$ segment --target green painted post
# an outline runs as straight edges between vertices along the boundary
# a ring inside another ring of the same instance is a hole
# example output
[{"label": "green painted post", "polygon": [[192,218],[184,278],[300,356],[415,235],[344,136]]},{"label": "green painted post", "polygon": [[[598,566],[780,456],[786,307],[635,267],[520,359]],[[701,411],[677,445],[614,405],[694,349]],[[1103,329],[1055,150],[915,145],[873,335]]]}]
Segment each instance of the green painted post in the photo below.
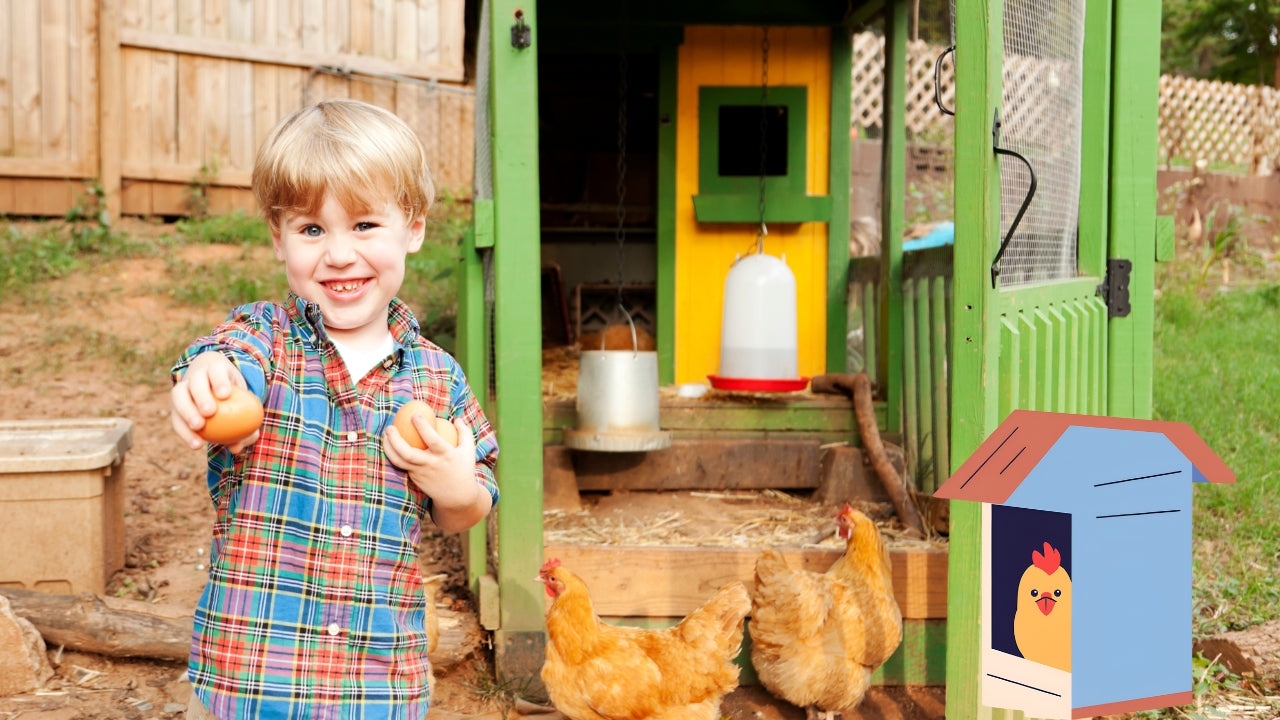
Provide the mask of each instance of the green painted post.
[{"label": "green painted post", "polygon": [[880,293],[880,325],[884,330],[880,348],[878,376],[887,401],[886,429],[891,432],[901,432],[904,363],[903,348],[903,273],[902,240],[905,210],[905,124],[906,48],[908,3],[895,2],[884,10],[885,54],[883,102],[882,175],[882,211],[881,216],[882,238]]},{"label": "green painted post", "polygon": [[828,226],[828,256],[826,372],[845,372],[847,363],[846,339],[848,314],[850,209],[849,204],[851,177],[851,143],[849,134],[852,110],[851,90],[852,44],[849,28],[835,25],[831,31],[831,98],[829,184],[828,193],[832,200]]},{"label": "green painted post", "polygon": [[927,419],[919,412],[919,399],[918,376],[916,372],[916,359],[924,350],[917,345],[916,314],[914,306],[915,296],[914,291],[915,279],[905,281],[911,285],[902,295],[903,306],[901,312],[903,327],[902,363],[905,369],[902,375],[902,400],[904,407],[902,417],[904,436],[904,449],[909,474],[921,466],[922,460],[920,453],[921,445],[920,440],[922,432],[922,422]]},{"label": "green painted post", "polygon": [[[941,428],[934,424],[933,401],[930,357],[938,350],[930,345],[928,276],[910,279],[906,292],[913,298],[904,311],[915,313],[914,327],[905,331],[916,335],[916,352],[906,354],[907,372],[916,378],[917,396],[915,405],[907,405],[905,412],[919,414],[917,425],[919,429],[916,452],[919,463],[915,469],[916,478],[923,480],[918,470],[937,461],[933,448],[933,438]],[[917,486],[918,490],[929,492],[926,480],[924,486]]]},{"label": "green painted post", "polygon": [[656,280],[657,348],[660,385],[674,384],[675,316],[675,301],[676,147],[678,46],[663,46],[658,53],[658,123],[656,263],[657,267]]},{"label": "green painted post", "polygon": [[1111,127],[1110,257],[1131,259],[1133,265],[1129,286],[1132,312],[1125,318],[1112,318],[1108,325],[1108,415],[1150,419],[1152,410],[1155,236],[1158,90],[1161,16],[1159,3],[1116,2],[1114,9],[1114,43]]},{"label": "green painted post", "polygon": [[950,476],[949,423],[949,411],[950,403],[947,367],[948,340],[947,336],[948,326],[946,294],[947,279],[940,274],[930,278],[930,320],[932,324],[932,350],[930,354],[931,365],[929,373],[934,394],[933,402],[934,414],[933,426],[934,464],[931,483],[924,490],[932,494]]},{"label": "green painted post", "polygon": [[[539,42],[536,3],[529,0],[494,0],[491,8],[492,96],[495,306],[494,310],[495,420],[501,451],[497,472],[503,496],[497,514],[500,627],[495,636],[495,663],[507,677],[536,675],[544,658],[545,637],[542,590],[535,578],[542,561],[542,453],[540,267],[540,241],[537,112],[537,51]],[[532,47],[513,47],[512,26],[522,22],[532,29]]]},{"label": "green painted post", "polygon": [[[1000,318],[990,286],[990,262],[998,248],[1000,228],[1000,172],[992,146],[992,125],[996,108],[1001,105],[1002,7],[997,0],[956,0],[956,25],[955,206],[953,385],[950,469],[953,473],[998,425],[998,363]],[[946,717],[957,720],[990,716],[990,709],[981,705],[977,670],[980,666],[980,504],[969,501],[952,501],[948,570],[947,673]],[[998,338],[987,340],[988,331]]]},{"label": "green painted post", "polygon": [[[486,344],[483,272],[481,256],[477,250],[474,225],[464,234],[460,267],[457,278],[457,356],[470,385],[487,413],[493,412],[489,389]],[[463,547],[469,587],[479,597],[479,577],[486,573],[487,524],[482,522],[467,532]],[[491,202],[477,200],[474,214],[482,213],[482,202],[491,213]]]},{"label": "green painted post", "polygon": [[1111,0],[1089,0],[1086,6],[1082,81],[1080,197],[1078,249],[1079,270],[1081,274],[1100,278],[1105,274],[1107,250],[1108,194],[1110,189],[1109,148],[1111,114]]}]

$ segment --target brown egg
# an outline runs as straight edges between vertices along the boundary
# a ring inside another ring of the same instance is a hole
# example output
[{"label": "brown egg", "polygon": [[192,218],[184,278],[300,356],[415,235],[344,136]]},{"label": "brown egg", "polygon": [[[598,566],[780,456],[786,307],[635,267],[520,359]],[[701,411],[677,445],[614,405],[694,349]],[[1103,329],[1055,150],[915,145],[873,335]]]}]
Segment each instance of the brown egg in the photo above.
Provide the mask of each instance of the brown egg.
[{"label": "brown egg", "polygon": [[453,423],[445,418],[435,417],[435,428],[438,434],[448,443],[452,446],[457,447],[459,438],[457,430]]},{"label": "brown egg", "polygon": [[456,429],[449,420],[435,416],[434,412],[428,404],[419,400],[410,400],[398,411],[393,420],[393,425],[404,439],[412,446],[418,449],[427,449],[427,444],[412,423],[411,418],[415,415],[423,415],[433,419],[437,433],[450,445],[457,446],[458,436]]},{"label": "brown egg", "polygon": [[231,445],[248,437],[262,426],[264,415],[263,405],[254,394],[244,388],[234,387],[228,398],[219,400],[215,415],[206,419],[204,427],[197,433],[207,442],[223,445]]}]

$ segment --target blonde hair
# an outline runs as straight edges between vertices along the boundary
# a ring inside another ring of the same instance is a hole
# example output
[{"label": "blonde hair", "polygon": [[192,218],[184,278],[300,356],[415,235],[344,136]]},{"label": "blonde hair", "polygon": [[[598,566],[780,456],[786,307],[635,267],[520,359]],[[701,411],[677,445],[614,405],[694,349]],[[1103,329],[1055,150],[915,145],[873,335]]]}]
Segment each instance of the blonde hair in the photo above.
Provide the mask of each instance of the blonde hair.
[{"label": "blonde hair", "polygon": [[257,152],[251,184],[263,216],[273,230],[279,230],[284,212],[317,213],[329,191],[348,212],[363,213],[380,209],[389,197],[394,199],[410,221],[428,211],[434,198],[434,185],[423,146],[407,123],[381,107],[350,99],[326,100],[293,112],[272,129]]}]

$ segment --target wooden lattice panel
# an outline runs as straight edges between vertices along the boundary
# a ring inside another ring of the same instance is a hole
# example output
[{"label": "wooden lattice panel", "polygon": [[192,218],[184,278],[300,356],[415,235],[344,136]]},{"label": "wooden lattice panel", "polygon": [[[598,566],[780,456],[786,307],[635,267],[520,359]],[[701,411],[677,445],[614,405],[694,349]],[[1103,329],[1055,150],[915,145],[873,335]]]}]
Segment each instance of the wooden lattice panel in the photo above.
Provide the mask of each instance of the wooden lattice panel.
[{"label": "wooden lattice panel", "polygon": [[[1269,174],[1280,160],[1280,90],[1261,86],[1238,85],[1165,75],[1160,78],[1159,105],[1159,153],[1164,163],[1172,159],[1239,166],[1257,174]],[[939,111],[934,101],[933,63],[944,48],[921,41],[908,42],[905,124],[909,134],[934,140],[949,136],[953,130],[953,119]],[[852,125],[859,128],[878,128],[882,126],[884,39],[868,32],[853,35],[851,83]],[[1039,114],[1048,106],[1044,97],[1054,92],[1053,79],[1065,77],[1065,68],[1044,67],[1044,60],[1013,56],[1006,58],[1003,74],[1007,97],[1017,97],[1022,106],[1020,120],[1027,127],[1060,131],[1060,121]],[[954,108],[955,86],[953,56],[948,56],[942,67],[942,99],[947,108]],[[1043,141],[1050,145],[1054,138],[1051,133]]]},{"label": "wooden lattice panel", "polygon": [[[943,48],[932,46],[924,41],[912,41],[907,44],[905,114],[908,133],[917,136],[928,134],[951,134],[951,119],[939,110],[935,102],[934,83],[934,63]],[[853,36],[852,103],[852,124],[858,127],[880,127],[882,123],[884,45],[883,38],[870,33],[860,33]],[[942,100],[949,109],[954,107],[954,67],[949,55],[942,67]]]},{"label": "wooden lattice panel", "polygon": [[1280,139],[1276,117],[1280,104],[1280,91],[1268,87],[1231,84],[1166,75],[1161,77],[1159,103],[1159,133],[1161,154],[1165,160],[1181,158],[1195,162],[1222,163],[1247,167],[1252,172],[1269,172],[1280,152]]}]

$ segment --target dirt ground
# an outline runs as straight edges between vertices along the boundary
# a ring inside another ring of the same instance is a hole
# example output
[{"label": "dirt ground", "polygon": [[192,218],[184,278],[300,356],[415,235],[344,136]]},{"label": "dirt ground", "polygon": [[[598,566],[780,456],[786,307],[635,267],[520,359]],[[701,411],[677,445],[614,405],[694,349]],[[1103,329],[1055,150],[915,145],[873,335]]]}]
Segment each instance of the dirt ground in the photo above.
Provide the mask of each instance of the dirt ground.
[{"label": "dirt ground", "polygon": [[[185,343],[221,320],[228,308],[213,305],[200,309],[175,301],[166,256],[100,262],[0,303],[0,420],[121,417],[132,420],[132,443],[125,462],[125,533],[126,567],[111,580],[106,594],[174,608],[193,608],[206,580],[205,562],[213,515],[204,484],[204,453],[182,445],[170,428],[167,369]],[[182,663],[114,658],[51,647],[48,654],[57,674],[40,691],[0,699],[0,720],[148,719],[181,717],[189,694]],[[501,718],[503,707],[491,699],[493,683],[476,662],[465,662],[439,677],[431,717],[442,720],[464,717]],[[938,687],[873,691],[859,715],[866,718],[941,718],[944,696]],[[473,607],[465,585],[459,537],[434,535],[423,540],[424,571],[447,573],[442,600],[458,608]],[[779,720],[804,717],[796,708],[775,702],[755,686],[738,690],[724,705],[728,716]],[[181,248],[181,259],[195,265],[236,258],[242,249],[216,245]],[[130,233],[155,236],[172,229],[136,221],[123,226]]]}]

